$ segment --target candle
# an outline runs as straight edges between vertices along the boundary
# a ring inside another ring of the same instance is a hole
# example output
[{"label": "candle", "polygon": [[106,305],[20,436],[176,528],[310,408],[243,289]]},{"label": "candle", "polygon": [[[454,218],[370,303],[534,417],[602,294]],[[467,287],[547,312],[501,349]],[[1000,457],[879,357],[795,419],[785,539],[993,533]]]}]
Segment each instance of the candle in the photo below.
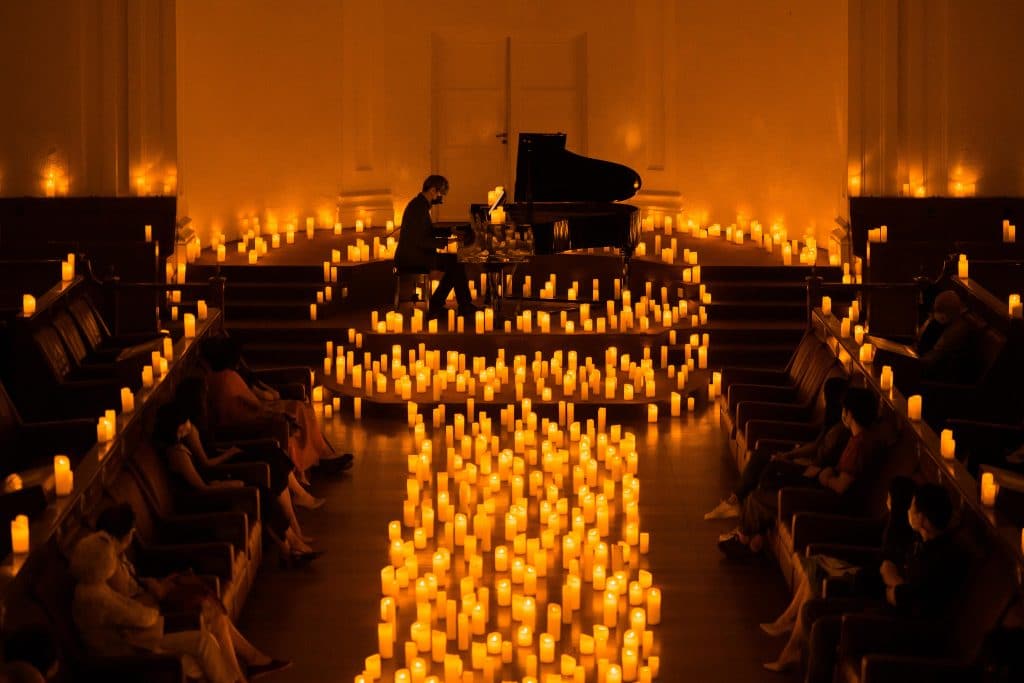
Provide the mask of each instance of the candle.
[{"label": "candle", "polygon": [[309,318],[312,322],[317,320],[317,304],[312,302],[309,306]]},{"label": "candle", "polygon": [[1022,309],[1021,294],[1010,294],[1008,301],[1008,312],[1011,318],[1020,318],[1024,317],[1024,309]]},{"label": "candle", "polygon": [[945,429],[941,431],[940,442],[940,452],[942,457],[946,459],[953,459],[955,456],[955,440],[951,429]]},{"label": "candle", "polygon": [[23,514],[15,517],[11,522],[11,532],[12,552],[16,554],[26,554],[29,550],[29,524],[28,517]]},{"label": "candle", "polygon": [[920,421],[922,413],[922,395],[912,395],[907,400],[907,408],[908,418],[913,421]]},{"label": "candle", "polygon": [[854,325],[854,339],[857,344],[863,344],[864,340],[864,329],[862,325]]},{"label": "candle", "polygon": [[201,299],[197,301],[197,319],[200,321],[205,321],[208,317],[208,307],[205,301]]},{"label": "candle", "polygon": [[196,333],[196,319],[194,314],[186,313],[183,318],[184,322],[184,336],[187,338],[194,338]]},{"label": "candle", "polygon": [[647,406],[648,423],[657,423],[658,419],[658,406],[656,403],[652,403]]},{"label": "candle", "polygon": [[145,365],[142,370],[142,386],[145,388],[149,388],[153,386],[154,382],[154,378],[153,367],[149,365]]},{"label": "candle", "polygon": [[22,309],[23,316],[28,317],[34,315],[36,311],[36,300],[34,296],[30,294],[24,294],[23,297],[23,311]]},{"label": "candle", "polygon": [[216,246],[216,258],[217,262],[224,262],[226,259],[226,247],[223,243]]},{"label": "candle", "polygon": [[394,633],[394,627],[392,623],[378,623],[378,641],[379,653],[382,659],[389,659],[393,657]]},{"label": "candle", "polygon": [[144,234],[146,242],[152,242],[152,225],[146,224],[144,227]]},{"label": "candle", "polygon": [[995,505],[996,497],[998,493],[999,487],[995,482],[993,473],[989,472],[982,473],[980,493],[982,504],[986,506],[991,507]]},{"label": "candle", "polygon": [[647,611],[646,614],[647,623],[653,625],[660,623],[661,611],[661,591],[656,588],[652,588],[647,591],[646,604]]},{"label": "candle", "polygon": [[69,282],[73,279],[74,275],[74,265],[67,261],[62,261],[61,264],[62,282]]},{"label": "candle", "polygon": [[68,495],[72,492],[73,484],[73,474],[70,468],[70,463],[68,457],[64,455],[56,455],[54,461],[55,494],[58,496],[64,496]]},{"label": "candle", "polygon": [[969,278],[969,268],[968,259],[966,254],[960,254],[958,264],[958,278],[963,280]]},{"label": "candle", "polygon": [[122,414],[128,414],[134,412],[134,395],[129,387],[122,387],[120,392],[121,398]]}]

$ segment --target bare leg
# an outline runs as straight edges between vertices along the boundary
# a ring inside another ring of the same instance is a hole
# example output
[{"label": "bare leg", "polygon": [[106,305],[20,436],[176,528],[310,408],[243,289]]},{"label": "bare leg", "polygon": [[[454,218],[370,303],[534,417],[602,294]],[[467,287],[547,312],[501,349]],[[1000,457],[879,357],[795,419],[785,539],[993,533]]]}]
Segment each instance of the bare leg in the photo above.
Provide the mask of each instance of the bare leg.
[{"label": "bare leg", "polygon": [[774,671],[788,671],[801,662],[807,637],[806,627],[803,616],[802,608],[798,613],[793,629],[787,642],[776,661],[765,664],[765,668]]},{"label": "bare leg", "polygon": [[247,664],[259,665],[267,663],[272,659],[260,650],[247,639],[226,616],[222,616],[225,623],[224,628],[229,636],[236,652]]},{"label": "bare leg", "polygon": [[773,622],[760,625],[763,631],[773,636],[780,635],[792,629],[798,617],[800,609],[810,596],[810,587],[806,577],[807,576],[803,576],[800,583],[797,588],[789,605],[783,613]]},{"label": "bare leg", "polygon": [[302,532],[300,524],[297,518],[289,491],[286,488],[278,497],[279,504],[286,517],[289,521],[289,530],[305,542],[309,543],[312,539],[306,537]]},{"label": "bare leg", "polygon": [[208,628],[220,647],[221,655],[232,675],[236,676],[236,680],[244,680],[233,639],[227,625],[229,621],[226,616],[218,612],[207,619]]},{"label": "bare leg", "polygon": [[296,552],[305,553],[312,552],[312,548],[300,538],[289,528],[286,533],[286,539],[290,549]]},{"label": "bare leg", "polygon": [[319,507],[322,503],[322,499],[317,498],[307,491],[292,472],[289,474],[288,485],[288,489],[291,493],[291,498],[295,503],[309,507]]}]

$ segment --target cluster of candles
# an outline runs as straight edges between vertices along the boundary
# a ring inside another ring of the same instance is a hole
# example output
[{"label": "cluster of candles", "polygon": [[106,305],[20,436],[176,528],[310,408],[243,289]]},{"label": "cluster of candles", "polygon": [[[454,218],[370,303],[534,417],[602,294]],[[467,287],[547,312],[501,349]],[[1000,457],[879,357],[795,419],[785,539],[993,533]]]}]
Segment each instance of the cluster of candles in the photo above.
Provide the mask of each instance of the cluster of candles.
[{"label": "cluster of candles", "polygon": [[[478,398],[487,403],[531,400],[526,396],[535,396],[542,401],[599,399],[633,401],[641,398],[652,399],[658,397],[658,386],[675,382],[675,390],[685,390],[692,370],[707,368],[708,338],[693,334],[684,348],[687,363],[677,366],[668,364],[668,346],[661,346],[661,372],[656,370],[649,348],[644,348],[644,358],[634,359],[612,347],[605,349],[603,369],[589,355],[581,363],[576,350],[556,350],[548,360],[537,350],[531,362],[525,354],[517,354],[507,365],[504,349],[498,349],[495,362],[489,365],[486,358],[453,351],[428,350],[424,344],[408,351],[408,364],[404,363],[402,345],[393,345],[390,355],[382,354],[376,359],[367,351],[359,359],[356,350],[329,342],[323,363],[325,376],[333,376],[337,383],[368,396],[393,396],[410,402],[414,397],[439,403],[451,388],[470,408]],[[670,407],[673,417],[681,413],[682,395],[671,391]],[[691,396],[687,401],[687,409],[693,411],[694,403]],[[658,407],[652,403],[654,416]],[[353,329],[352,339],[358,338]]]},{"label": "cluster of candles", "polygon": [[[74,277],[75,269],[75,253],[67,253],[67,260],[61,261],[61,281],[64,283],[70,282]],[[22,297],[22,316],[29,317],[35,314],[37,307],[37,302],[35,296],[26,292]]]},{"label": "cluster of candles", "polygon": [[[791,265],[795,254],[799,264],[814,265],[817,260],[817,241],[811,234],[805,235],[803,242],[798,239],[789,239],[788,229],[779,223],[772,224],[767,232],[759,221],[744,221],[739,224],[731,224],[725,227],[717,223],[706,226],[701,225],[692,219],[684,221],[681,212],[674,223],[671,216],[656,214],[649,215],[642,220],[641,227],[644,232],[652,232],[661,227],[666,234],[671,234],[675,225],[677,233],[689,234],[698,239],[720,238],[731,243],[742,245],[748,236],[753,243],[763,248],[770,253],[777,247],[781,247],[781,254],[784,265]],[[668,262],[667,253],[661,253],[660,245],[656,244],[654,252]],[[830,265],[839,265],[839,255],[830,253]],[[646,254],[646,244],[642,243],[638,246],[637,255],[642,256]]]},{"label": "cluster of candles", "polygon": [[[858,352],[860,362],[868,364],[873,363],[874,357],[874,348],[872,344],[864,342],[864,337],[867,330],[866,326],[860,325],[853,325],[853,339],[860,347]],[[850,330],[851,322],[856,322],[860,318],[859,300],[853,300],[849,308],[850,316],[842,319],[840,329],[840,337],[850,337]],[[918,395],[913,395],[907,398],[907,410],[908,418],[913,421],[920,421],[922,412],[922,397]],[[894,389],[894,375],[891,367],[884,364],[880,372],[879,385],[881,390],[892,393]],[[824,315],[832,315],[832,298],[823,295],[821,302],[821,309]],[[843,351],[844,364],[850,357]]]},{"label": "cluster of candles", "polygon": [[[490,417],[456,415],[453,425],[443,425],[447,466],[435,473],[432,441],[420,430],[415,431],[416,453],[409,455],[403,517],[388,524],[389,564],[382,571],[378,652],[368,657],[355,683],[365,683],[381,678],[386,660],[398,659],[392,681],[408,683],[506,680],[503,674],[517,669],[523,681],[591,679],[604,683],[650,681],[658,676],[660,664],[651,627],[661,622],[663,600],[650,572],[640,567],[650,545],[649,534],[640,532],[637,439],[618,425],[606,427],[602,415],[583,426],[568,419],[538,421],[528,402],[522,401],[520,415],[504,415],[505,435],[493,433]],[[414,413],[413,423],[422,427],[422,417]],[[511,426],[514,442],[506,442]]]},{"label": "cluster of candles", "polygon": [[888,229],[886,225],[883,225],[878,228],[869,229],[867,234],[868,242],[871,243],[886,243],[888,236]]}]

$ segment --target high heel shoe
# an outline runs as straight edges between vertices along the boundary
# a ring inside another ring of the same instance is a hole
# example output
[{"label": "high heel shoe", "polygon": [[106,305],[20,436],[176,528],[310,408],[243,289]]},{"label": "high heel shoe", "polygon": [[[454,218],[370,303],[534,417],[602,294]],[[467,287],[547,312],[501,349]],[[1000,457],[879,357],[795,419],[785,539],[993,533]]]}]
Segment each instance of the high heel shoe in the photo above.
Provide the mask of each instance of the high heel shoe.
[{"label": "high heel shoe", "polygon": [[759,625],[761,630],[770,636],[777,637],[788,633],[792,631],[794,627],[793,624],[783,624],[781,625],[774,622],[762,623]]},{"label": "high heel shoe", "polygon": [[319,498],[311,496],[307,499],[297,499],[293,501],[295,505],[306,509],[313,510],[319,509],[321,507],[326,503],[326,498]]}]

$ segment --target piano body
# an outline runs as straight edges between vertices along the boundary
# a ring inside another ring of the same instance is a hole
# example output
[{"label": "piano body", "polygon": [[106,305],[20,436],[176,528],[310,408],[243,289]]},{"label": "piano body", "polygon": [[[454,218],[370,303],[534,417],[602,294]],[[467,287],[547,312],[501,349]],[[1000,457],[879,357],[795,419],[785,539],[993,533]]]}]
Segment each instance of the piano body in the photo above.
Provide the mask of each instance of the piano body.
[{"label": "piano body", "polygon": [[562,133],[520,133],[518,144],[517,169],[513,202],[505,207],[507,218],[518,226],[531,226],[536,254],[547,254],[586,248],[611,247],[618,249],[624,258],[624,271],[628,270],[628,263],[640,239],[641,217],[637,207],[617,202],[633,197],[641,187],[641,178],[634,170],[621,164],[585,157],[566,150],[566,135]]}]

